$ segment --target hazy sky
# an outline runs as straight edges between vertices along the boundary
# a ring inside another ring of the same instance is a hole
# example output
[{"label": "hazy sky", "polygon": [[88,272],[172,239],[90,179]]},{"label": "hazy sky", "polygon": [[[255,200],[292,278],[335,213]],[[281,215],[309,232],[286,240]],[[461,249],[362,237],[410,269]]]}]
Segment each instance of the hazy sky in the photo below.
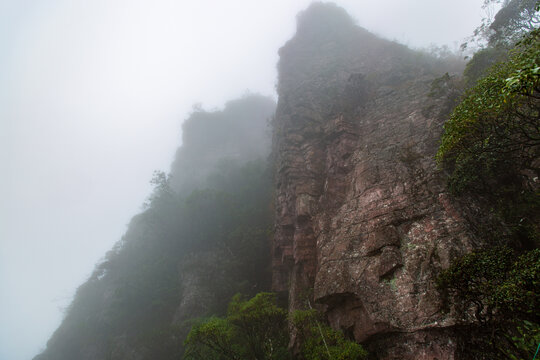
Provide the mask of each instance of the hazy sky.
[{"label": "hazy sky", "polygon": [[[76,288],[91,272],[94,265],[121,236],[131,216],[135,214],[150,191],[149,181],[154,169],[167,170],[180,140],[180,125],[194,103],[201,102],[204,108],[211,109],[250,90],[275,97],[277,49],[294,34],[296,13],[310,4],[307,0],[273,0],[268,2],[249,0],[214,1],[152,0],[0,0],[0,237],[0,360],[28,360],[40,351],[58,324]],[[456,45],[474,29],[484,14],[481,8],[482,0],[344,0],[335,2],[346,8],[360,25],[385,37],[418,47],[432,43]]]}]

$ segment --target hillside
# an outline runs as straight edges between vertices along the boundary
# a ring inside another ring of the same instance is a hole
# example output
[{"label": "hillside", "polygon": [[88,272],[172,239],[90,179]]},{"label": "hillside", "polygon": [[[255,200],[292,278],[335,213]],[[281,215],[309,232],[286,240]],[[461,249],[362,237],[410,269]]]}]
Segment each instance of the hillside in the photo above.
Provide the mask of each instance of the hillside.
[{"label": "hillside", "polygon": [[46,350],[35,360],[112,359],[176,359],[182,352],[182,343],[191,326],[190,321],[198,317],[224,313],[228,300],[237,292],[252,294],[269,288],[269,233],[272,222],[270,203],[271,179],[266,158],[271,150],[267,125],[275,106],[273,99],[251,95],[228,103],[222,111],[207,112],[197,109],[185,122],[183,128],[183,144],[179,149],[169,175],[156,172],[153,181],[155,188],[148,200],[144,211],[133,217],[124,236],[96,267],[89,279],[79,287],[61,325],[49,341]]}]

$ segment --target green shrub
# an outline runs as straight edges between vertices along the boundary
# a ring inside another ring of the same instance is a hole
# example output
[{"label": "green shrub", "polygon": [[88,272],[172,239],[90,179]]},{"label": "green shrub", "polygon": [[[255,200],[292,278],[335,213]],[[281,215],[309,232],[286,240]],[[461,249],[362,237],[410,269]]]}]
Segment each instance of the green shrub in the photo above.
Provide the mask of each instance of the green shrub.
[{"label": "green shrub", "polygon": [[526,358],[536,350],[540,336],[540,316],[538,312],[540,305],[540,249],[529,251],[518,256],[510,249],[505,246],[472,253],[454,262],[451,267],[441,273],[438,278],[437,285],[448,305],[453,306],[460,320],[465,324],[481,324],[480,331],[484,332],[483,346],[499,356],[503,354],[511,359]]},{"label": "green shrub", "polygon": [[198,360],[226,359],[235,360],[247,359],[270,360],[285,360],[290,358],[287,348],[288,341],[287,320],[287,312],[276,305],[275,295],[270,293],[260,293],[251,299],[244,301],[240,295],[235,295],[229,305],[228,314],[225,318],[213,317],[193,327],[186,340],[184,358]]},{"label": "green shrub", "polygon": [[320,313],[315,310],[296,311],[289,317],[286,310],[277,306],[275,295],[270,293],[260,293],[248,300],[244,300],[240,295],[236,295],[229,304],[228,315],[224,318],[213,317],[206,320],[193,327],[189,334],[185,343],[184,359],[203,360],[243,360],[247,359],[268,360],[291,360],[292,356],[288,349],[289,337],[288,321],[294,325],[298,333],[301,346],[300,357],[305,360],[356,360],[365,359],[367,355],[366,351],[358,344],[345,338],[342,332],[334,330],[324,322]]}]

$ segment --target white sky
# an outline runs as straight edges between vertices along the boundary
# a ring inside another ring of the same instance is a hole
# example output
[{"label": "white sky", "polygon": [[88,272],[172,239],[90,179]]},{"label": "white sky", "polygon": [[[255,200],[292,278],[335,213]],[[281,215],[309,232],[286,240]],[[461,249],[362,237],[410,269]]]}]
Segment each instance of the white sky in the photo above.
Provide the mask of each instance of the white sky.
[{"label": "white sky", "polygon": [[[278,48],[294,34],[296,13],[310,4],[307,0],[273,0],[268,2],[249,0],[214,1],[148,0],[0,0],[0,360],[28,360],[38,353],[59,323],[75,289],[91,272],[94,265],[121,236],[131,216],[135,214],[150,191],[149,181],[154,169],[167,170],[179,143],[181,122],[196,101],[209,109],[222,106],[225,101],[242,95],[247,89],[274,97]],[[335,2],[346,8],[360,25],[386,37],[417,47],[432,43],[456,45],[478,25],[484,13],[481,9],[482,0],[343,0]]]}]

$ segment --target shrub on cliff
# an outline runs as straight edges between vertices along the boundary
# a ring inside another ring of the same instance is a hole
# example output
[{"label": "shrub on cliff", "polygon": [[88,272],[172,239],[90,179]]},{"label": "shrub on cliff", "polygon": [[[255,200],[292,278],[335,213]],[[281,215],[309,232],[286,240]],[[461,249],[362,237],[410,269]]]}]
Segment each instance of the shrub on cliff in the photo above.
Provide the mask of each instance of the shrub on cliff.
[{"label": "shrub on cliff", "polygon": [[293,313],[292,318],[293,323],[297,329],[301,344],[301,354],[305,360],[359,360],[367,358],[367,352],[357,343],[347,339],[341,331],[336,331],[326,324],[318,311],[312,309],[308,310],[298,310]]},{"label": "shrub on cliff", "polygon": [[342,332],[334,330],[323,321],[321,314],[314,310],[295,311],[290,320],[286,310],[277,306],[275,295],[270,293],[260,293],[248,300],[243,300],[239,294],[234,297],[229,305],[227,318],[212,317],[193,327],[189,334],[185,343],[184,359],[201,360],[220,360],[224,359],[235,360],[251,359],[264,360],[288,360],[293,358],[288,349],[289,336],[288,325],[289,320],[296,326],[301,345],[299,357],[306,360],[360,360],[366,358],[367,352],[358,344],[345,338]]},{"label": "shrub on cliff", "polygon": [[525,253],[517,258],[512,250],[506,247],[500,247],[469,254],[454,262],[450,268],[442,272],[438,279],[438,287],[446,291],[458,308],[458,312],[465,321],[471,320],[485,322],[517,318],[534,321],[540,321],[540,317],[536,310],[540,308],[540,248]]},{"label": "shrub on cliff", "polygon": [[494,210],[524,243],[538,245],[538,229],[537,222],[540,209],[540,199],[538,195],[538,179],[540,175],[540,73],[540,30],[533,30],[512,50],[507,60],[496,64],[490,68],[487,75],[479,80],[476,85],[467,91],[463,100],[455,109],[444,126],[445,130],[437,156],[438,163],[450,172],[449,189],[456,194],[468,193],[479,194],[491,200]]},{"label": "shrub on cliff", "polygon": [[438,278],[437,285],[447,300],[454,306],[456,314],[464,324],[482,324],[482,330],[486,333],[483,352],[489,351],[512,358],[526,358],[536,350],[536,346],[540,340],[540,317],[538,313],[540,306],[540,249],[533,250],[516,257],[513,251],[505,246],[469,254],[454,262],[450,268],[442,272]]},{"label": "shrub on cliff", "polygon": [[[437,157],[439,161],[453,166],[452,183],[455,190],[459,191],[474,185],[475,180],[485,175],[490,175],[497,170],[497,166],[506,163],[512,168],[528,169],[540,175],[540,169],[536,163],[540,144],[540,32],[535,30],[515,48],[509,60],[495,65],[490,69],[489,74],[468,91],[464,99],[454,110],[445,126],[445,131]],[[467,177],[460,171],[472,164],[480,171],[475,178]]]},{"label": "shrub on cliff", "polygon": [[185,343],[185,359],[201,360],[224,359],[236,360],[245,359],[272,360],[284,360],[290,358],[287,348],[288,341],[287,320],[287,311],[277,306],[274,293],[258,293],[255,297],[244,301],[240,295],[236,295],[230,302],[227,317],[223,318],[213,317],[193,327],[189,334]]}]

